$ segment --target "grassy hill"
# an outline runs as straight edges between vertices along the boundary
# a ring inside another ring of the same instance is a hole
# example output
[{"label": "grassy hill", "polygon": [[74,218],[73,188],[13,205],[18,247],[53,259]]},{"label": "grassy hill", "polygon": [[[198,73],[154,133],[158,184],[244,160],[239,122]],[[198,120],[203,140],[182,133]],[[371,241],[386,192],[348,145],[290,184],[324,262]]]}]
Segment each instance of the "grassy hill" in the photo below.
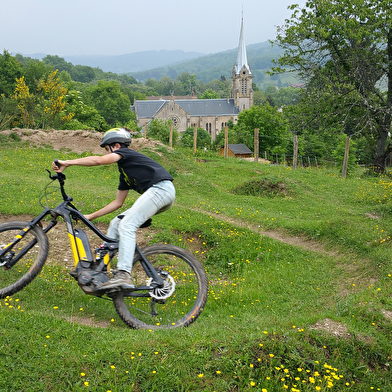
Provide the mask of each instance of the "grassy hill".
[{"label": "grassy hill", "polygon": [[[142,151],[166,166],[175,177],[178,199],[172,209],[153,218],[153,226],[140,232],[144,243],[168,242],[187,248],[201,260],[208,273],[210,284],[209,299],[205,310],[191,327],[167,331],[137,331],[128,329],[120,320],[110,302],[84,295],[69,275],[61,250],[52,251],[45,269],[27,288],[10,298],[0,300],[0,347],[1,367],[0,390],[151,391],[344,391],[391,390],[392,378],[390,370],[392,319],[391,209],[391,180],[387,177],[365,177],[361,171],[354,178],[343,180],[338,173],[322,169],[297,169],[200,154],[194,157],[188,150],[172,150],[160,145]],[[0,156],[0,219],[5,221],[21,214],[36,214],[42,211],[37,199],[48,180],[45,170],[53,159],[81,156],[66,149],[37,148],[2,136]],[[87,212],[100,208],[114,197],[118,174],[116,166],[90,168],[74,167],[67,169],[67,192],[74,197],[75,205]],[[59,230],[49,238],[53,245],[61,236]],[[112,215],[100,219],[99,224],[108,225]],[[127,202],[129,207],[136,196],[131,195]]]}]

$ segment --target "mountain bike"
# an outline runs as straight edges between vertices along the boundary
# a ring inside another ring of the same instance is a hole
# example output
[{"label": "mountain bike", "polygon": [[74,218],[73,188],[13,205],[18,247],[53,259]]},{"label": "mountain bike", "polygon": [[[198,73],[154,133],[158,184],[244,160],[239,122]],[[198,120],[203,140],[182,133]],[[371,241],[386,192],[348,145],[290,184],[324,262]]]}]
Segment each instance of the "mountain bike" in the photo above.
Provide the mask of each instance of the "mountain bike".
[{"label": "mountain bike", "polygon": [[[118,249],[118,241],[106,236],[72,204],[73,199],[65,193],[65,176],[62,172],[52,175],[47,169],[51,181],[44,189],[40,202],[43,212],[29,222],[15,221],[0,224],[0,299],[12,295],[24,288],[38,275],[48,258],[49,244],[47,233],[57,224],[60,217],[65,221],[76,270],[70,272],[84,293],[113,301],[114,306],[121,319],[131,328],[140,329],[155,329],[172,328],[190,325],[201,313],[207,301],[208,283],[205,271],[201,263],[190,252],[177,246],[166,244],[154,244],[141,249],[136,245],[132,271],[132,276],[135,287],[129,290],[117,289],[104,290],[99,287],[108,280],[114,271],[110,268]],[[77,227],[81,223],[94,232],[104,243],[92,253],[86,232]],[[48,198],[53,191],[53,181],[59,181],[55,187],[56,192],[60,191],[62,200],[55,208],[48,207]],[[141,226],[148,226],[149,222]]]}]

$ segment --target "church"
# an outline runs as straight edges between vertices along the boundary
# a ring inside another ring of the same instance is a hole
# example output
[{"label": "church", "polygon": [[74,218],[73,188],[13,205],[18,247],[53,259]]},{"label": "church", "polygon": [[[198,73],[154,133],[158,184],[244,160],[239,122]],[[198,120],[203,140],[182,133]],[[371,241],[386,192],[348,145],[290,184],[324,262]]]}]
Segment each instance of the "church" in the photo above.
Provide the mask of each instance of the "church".
[{"label": "church", "polygon": [[232,88],[230,98],[222,99],[198,99],[194,97],[167,97],[157,100],[135,100],[132,110],[135,112],[138,126],[143,127],[153,119],[166,120],[172,120],[174,127],[180,134],[188,128],[193,127],[196,123],[197,127],[205,129],[210,135],[213,141],[224,128],[229,120],[236,122],[241,111],[248,109],[253,105],[252,73],[247,61],[246,47],[244,38],[243,25],[243,19],[242,17],[237,59],[232,72]]}]

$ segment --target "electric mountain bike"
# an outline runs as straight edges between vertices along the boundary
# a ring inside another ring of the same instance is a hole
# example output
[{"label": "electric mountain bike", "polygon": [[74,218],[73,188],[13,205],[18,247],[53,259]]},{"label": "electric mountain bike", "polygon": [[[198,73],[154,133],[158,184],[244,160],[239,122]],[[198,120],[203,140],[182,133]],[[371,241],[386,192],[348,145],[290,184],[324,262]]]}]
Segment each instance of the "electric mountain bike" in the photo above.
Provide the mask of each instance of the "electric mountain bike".
[{"label": "electric mountain bike", "polygon": [[[56,225],[59,217],[64,219],[76,268],[71,273],[84,293],[113,301],[114,306],[121,319],[131,328],[140,329],[153,329],[172,328],[189,325],[200,315],[207,301],[208,283],[205,271],[201,263],[188,251],[179,247],[167,244],[154,244],[141,249],[136,245],[132,271],[132,276],[135,287],[129,290],[117,289],[100,289],[101,284],[109,280],[112,273],[111,266],[118,249],[118,241],[106,236],[72,204],[73,199],[66,194],[64,187],[66,176],[62,173],[53,174],[47,169],[51,181],[45,188],[40,203],[44,208],[41,214],[29,222],[15,221],[0,224],[0,298],[12,295],[24,288],[39,274],[47,259],[49,250],[49,242],[46,234]],[[103,241],[103,245],[92,252],[86,233],[76,226],[81,222],[89,228]],[[55,208],[49,208],[45,202],[54,181],[59,181],[55,189],[61,192],[62,200]]]}]

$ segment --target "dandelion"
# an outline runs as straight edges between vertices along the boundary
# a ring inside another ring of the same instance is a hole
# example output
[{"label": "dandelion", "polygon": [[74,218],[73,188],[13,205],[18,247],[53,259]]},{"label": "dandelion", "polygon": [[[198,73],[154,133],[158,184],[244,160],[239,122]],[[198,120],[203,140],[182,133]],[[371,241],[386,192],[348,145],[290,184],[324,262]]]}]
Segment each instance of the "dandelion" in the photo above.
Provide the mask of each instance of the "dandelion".
[{"label": "dandelion", "polygon": [[251,381],[250,384],[253,388],[256,384],[254,381]]},{"label": "dandelion", "polygon": [[199,378],[203,378],[204,376],[204,374],[202,373],[198,375]]},{"label": "dandelion", "polygon": [[274,356],[274,354],[269,354],[269,355],[272,359]]},{"label": "dandelion", "polygon": [[81,377],[85,377],[86,374],[82,372],[81,374],[80,372]]},{"label": "dandelion", "polygon": [[216,371],[216,374],[219,375],[221,374],[221,371],[217,370],[219,371]]},{"label": "dandelion", "polygon": [[115,369],[115,366],[113,365],[111,365],[111,369]]}]

